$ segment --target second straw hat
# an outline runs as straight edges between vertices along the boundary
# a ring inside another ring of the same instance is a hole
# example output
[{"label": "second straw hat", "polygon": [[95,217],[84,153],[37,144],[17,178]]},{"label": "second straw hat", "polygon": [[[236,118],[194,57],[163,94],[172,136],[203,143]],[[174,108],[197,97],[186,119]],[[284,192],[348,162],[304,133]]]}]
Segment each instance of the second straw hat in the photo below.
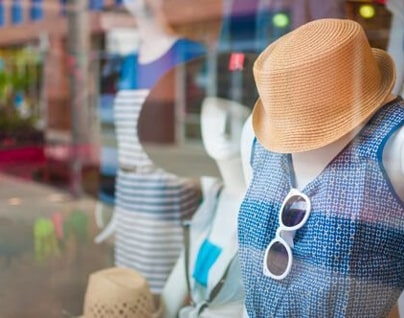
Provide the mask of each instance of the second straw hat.
[{"label": "second straw hat", "polygon": [[271,44],[261,53],[255,62],[253,70],[258,91],[260,96],[253,110],[253,125],[256,136],[262,145],[270,150],[281,153],[290,153],[312,150],[332,143],[368,120],[379,108],[390,93],[395,81],[395,72],[393,60],[385,51],[370,47],[365,33],[361,25],[354,21],[345,19],[320,19],[308,23],[287,34]]},{"label": "second straw hat", "polygon": [[113,267],[92,273],[89,278],[84,304],[84,314],[79,318],[120,318],[124,317],[133,318],[157,318],[162,316],[162,305],[156,310],[153,298],[146,280],[138,272],[125,268]]}]

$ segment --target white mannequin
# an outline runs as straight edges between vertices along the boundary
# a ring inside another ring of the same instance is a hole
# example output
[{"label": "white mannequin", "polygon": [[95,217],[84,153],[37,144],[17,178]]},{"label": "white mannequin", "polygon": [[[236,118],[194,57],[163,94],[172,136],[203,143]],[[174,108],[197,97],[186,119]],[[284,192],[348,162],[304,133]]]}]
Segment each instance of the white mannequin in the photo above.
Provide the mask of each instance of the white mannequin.
[{"label": "white mannequin", "polygon": [[[217,200],[216,210],[213,215],[213,219],[207,221],[211,224],[210,233],[208,229],[198,237],[192,235],[194,226],[198,226],[198,221],[203,215],[196,213],[193,219],[191,227],[190,260],[190,277],[193,268],[199,243],[206,238],[207,233],[210,241],[223,248],[221,253],[209,271],[207,290],[212,289],[220,279],[237,251],[237,223],[238,211],[246,189],[245,179],[242,170],[242,165],[240,151],[240,139],[243,125],[249,114],[249,109],[235,102],[213,97],[207,97],[202,104],[201,125],[203,143],[208,155],[216,161],[222,177],[223,187]],[[176,316],[182,307],[187,296],[187,289],[186,285],[184,255],[182,254],[168,280],[162,294],[166,309],[165,317],[171,318]],[[236,310],[230,311],[221,304],[218,308],[213,305],[204,310],[202,317],[208,317],[213,314],[217,317],[236,317],[242,314],[243,301],[240,301]],[[211,179],[203,177],[202,184],[205,195],[212,184]],[[179,317],[192,317],[196,315],[195,310],[189,307],[187,313],[182,312]],[[241,284],[240,280],[231,277],[236,284]],[[191,277],[191,287],[194,281]],[[198,304],[198,299],[193,298]]]},{"label": "white mannequin", "polygon": [[[297,188],[301,189],[318,176],[327,165],[354,137],[362,127],[358,127],[355,131],[324,147],[310,151],[295,153],[292,154],[293,166]],[[383,163],[393,187],[400,198],[404,201],[404,126],[390,137],[384,149],[383,156]],[[252,171],[250,161],[253,141],[255,137],[252,124],[252,116],[250,116],[244,125],[241,140],[243,156],[243,169],[248,185],[252,177]],[[383,104],[395,98],[395,96],[390,95]],[[399,308],[400,312],[404,312],[403,305],[399,301]],[[245,312],[243,317],[248,317]]]},{"label": "white mannequin", "polygon": [[[112,219],[105,229],[94,239],[98,244],[114,234],[114,256],[115,266],[131,268],[138,271],[147,279],[151,291],[157,300],[161,293],[167,278],[179,255],[182,245],[182,230],[180,222],[183,215],[191,215],[197,207],[199,195],[199,185],[192,180],[174,175],[155,165],[144,150],[139,139],[138,129],[146,99],[164,74],[175,67],[179,63],[184,62],[198,54],[202,54],[203,50],[191,50],[184,52],[183,43],[188,39],[168,33],[170,27],[163,22],[163,12],[155,9],[162,1],[134,0],[124,0],[124,6],[135,17],[139,34],[139,45],[137,55],[136,83],[131,87],[118,90],[114,100],[114,116],[118,145],[118,157],[119,167],[115,185],[116,199]],[[195,41],[195,46],[201,45]]]},{"label": "white mannequin", "polygon": [[143,64],[151,62],[157,59],[167,52],[170,47],[178,40],[178,37],[173,34],[169,34],[164,28],[156,16],[155,17],[151,11],[152,10],[147,4],[147,0],[124,0],[123,3],[127,10],[136,18],[137,30],[139,31],[140,41],[138,53],[139,62]]},{"label": "white mannequin", "polygon": [[[138,62],[141,64],[149,63],[157,59],[166,53],[179,38],[173,35],[167,33],[167,32],[152,13],[145,0],[124,0],[123,3],[126,9],[135,17],[136,21],[137,29],[139,33]],[[96,244],[104,241],[114,233],[116,229],[116,220],[114,216],[104,229],[95,239]],[[100,228],[103,227],[102,216],[102,212],[98,207],[95,213],[95,217]]]}]

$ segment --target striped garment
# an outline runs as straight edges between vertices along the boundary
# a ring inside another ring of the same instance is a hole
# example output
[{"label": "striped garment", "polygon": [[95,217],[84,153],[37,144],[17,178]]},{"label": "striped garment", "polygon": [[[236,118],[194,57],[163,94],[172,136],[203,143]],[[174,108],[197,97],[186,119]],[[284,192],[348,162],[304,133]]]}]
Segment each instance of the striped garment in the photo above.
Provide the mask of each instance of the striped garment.
[{"label": "striped garment", "polygon": [[392,187],[382,163],[382,153],[387,140],[393,132],[404,125],[404,102],[400,97],[379,110],[358,136],[333,159],[319,176],[302,189],[312,202],[312,211],[306,224],[295,233],[292,270],[284,280],[277,281],[263,275],[262,267],[265,248],[274,237],[278,225],[278,215],[281,204],[293,184],[291,155],[274,153],[265,149],[256,141],[254,145],[252,163],[254,172],[252,181],[240,209],[239,222],[239,247],[241,267],[246,294],[246,307],[250,318],[261,317],[386,317],[404,288],[404,206]]},{"label": "striped garment", "polygon": [[119,155],[119,167],[116,181],[115,218],[116,224],[115,259],[115,265],[137,270],[148,280],[151,290],[154,294],[160,294],[167,278],[173,267],[180,253],[183,243],[183,236],[181,222],[184,218],[190,218],[197,208],[200,199],[199,190],[195,183],[166,172],[153,166],[151,161],[140,145],[137,133],[137,122],[142,105],[148,93],[148,90],[127,90],[118,92],[115,103],[115,115]]},{"label": "striped garment", "polygon": [[140,112],[151,89],[155,86],[165,73],[177,65],[198,56],[206,54],[206,50],[201,43],[179,38],[162,56],[152,62],[143,64],[135,63],[136,71],[132,74],[137,77],[133,82],[133,89],[121,89],[116,95],[114,107],[115,126],[118,145],[118,155],[119,169],[116,180],[115,191],[115,208],[114,219],[116,226],[115,262],[117,266],[129,267],[139,271],[148,281],[151,291],[155,294],[160,294],[167,278],[179,256],[183,243],[183,236],[181,224],[182,219],[190,217],[197,208],[200,198],[199,189],[193,182],[178,177],[155,167],[141,146],[138,135],[138,123]]},{"label": "striped garment", "polygon": [[114,106],[114,115],[116,131],[116,136],[118,143],[118,161],[120,167],[132,168],[146,166],[151,166],[152,162],[144,151],[139,141],[137,130],[137,124],[141,108],[150,90],[142,89],[137,90],[120,90],[116,96]]},{"label": "striped garment", "polygon": [[181,220],[190,218],[196,209],[199,202],[199,197],[195,185],[189,181],[167,173],[161,170],[148,173],[138,173],[119,171],[117,181],[115,214],[117,225],[115,248],[115,261],[116,265],[135,269],[142,273],[147,280],[153,293],[157,294],[161,293],[164,284],[180,253],[183,243],[183,236]]}]

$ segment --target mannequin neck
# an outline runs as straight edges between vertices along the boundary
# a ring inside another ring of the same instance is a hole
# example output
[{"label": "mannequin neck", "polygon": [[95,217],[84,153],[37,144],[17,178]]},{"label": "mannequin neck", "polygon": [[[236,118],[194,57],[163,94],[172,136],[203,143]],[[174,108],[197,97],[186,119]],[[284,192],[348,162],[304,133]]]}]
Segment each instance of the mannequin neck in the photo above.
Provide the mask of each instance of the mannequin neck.
[{"label": "mannequin neck", "polygon": [[[292,153],[293,168],[295,174],[296,186],[299,189],[304,188],[307,184],[317,177],[326,167],[343,149],[360,131],[366,124],[362,124],[348,134],[345,135],[336,141],[323,147],[314,150],[298,153]],[[393,100],[397,96],[389,95],[382,104],[383,105]]]},{"label": "mannequin neck", "polygon": [[310,182],[318,176],[333,159],[335,157],[341,152],[356,135],[360,131],[363,126],[359,126],[353,131],[334,142],[318,149],[292,154],[293,167],[295,176],[296,186],[298,189],[302,189]]},{"label": "mannequin neck", "polygon": [[218,199],[215,216],[212,222],[212,227],[209,238],[216,245],[224,247],[230,251],[237,246],[235,237],[237,230],[238,211],[242,200],[246,190],[246,184],[242,170],[240,156],[226,160],[216,161],[220,172],[221,172],[222,180],[224,185]]},{"label": "mannequin neck", "polygon": [[139,56],[139,62],[142,64],[150,63],[156,60],[167,52],[178,39],[178,37],[167,33],[159,26],[157,21],[153,18],[137,17],[137,24],[140,37],[140,42],[138,54]]},{"label": "mannequin neck", "polygon": [[219,170],[221,175],[224,186],[224,190],[229,193],[239,194],[245,192],[246,185],[242,171],[242,165],[240,156],[226,160],[220,160],[216,161]]}]

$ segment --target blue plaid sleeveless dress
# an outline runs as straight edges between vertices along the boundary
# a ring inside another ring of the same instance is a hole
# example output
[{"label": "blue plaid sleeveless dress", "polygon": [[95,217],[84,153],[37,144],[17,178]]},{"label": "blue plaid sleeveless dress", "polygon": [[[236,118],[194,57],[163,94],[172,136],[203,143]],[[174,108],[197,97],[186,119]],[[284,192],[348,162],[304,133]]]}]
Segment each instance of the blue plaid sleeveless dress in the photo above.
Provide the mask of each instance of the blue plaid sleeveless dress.
[{"label": "blue plaid sleeveless dress", "polygon": [[404,102],[400,97],[380,109],[358,136],[335,157],[316,179],[301,190],[311,199],[312,211],[306,224],[295,233],[292,270],[284,280],[277,281],[263,275],[262,266],[265,248],[274,237],[278,224],[278,215],[281,205],[293,182],[293,172],[290,155],[271,152],[255,141],[251,162],[254,172],[252,181],[240,209],[239,220],[239,250],[243,281],[246,293],[246,307],[250,318],[287,317],[386,317],[404,288],[404,205],[393,189],[382,163],[382,153],[388,138],[404,124]]}]

